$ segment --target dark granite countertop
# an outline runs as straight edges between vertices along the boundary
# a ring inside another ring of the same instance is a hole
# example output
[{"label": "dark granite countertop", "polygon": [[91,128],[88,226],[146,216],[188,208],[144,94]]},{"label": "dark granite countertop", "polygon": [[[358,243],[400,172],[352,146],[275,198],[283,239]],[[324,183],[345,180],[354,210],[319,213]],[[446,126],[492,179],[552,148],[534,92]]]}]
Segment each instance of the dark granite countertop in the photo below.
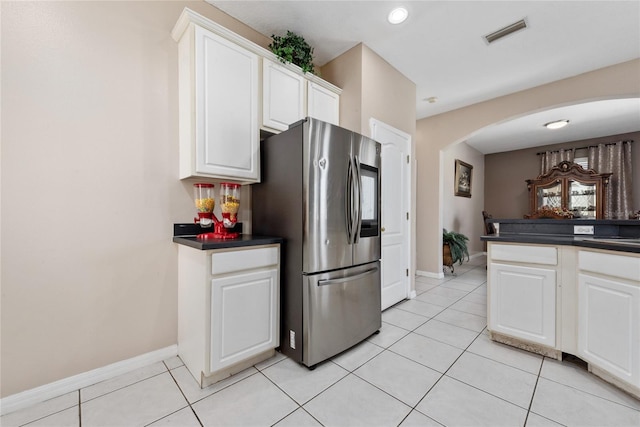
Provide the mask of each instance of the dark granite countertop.
[{"label": "dark granite countertop", "polygon": [[552,245],[565,245],[625,252],[640,253],[640,244],[625,242],[625,239],[619,239],[615,236],[611,236],[609,240],[605,237],[594,239],[593,237],[581,236],[547,235],[500,233],[502,234],[482,236],[480,240],[494,242],[543,244]]},{"label": "dark granite countertop", "polygon": [[[609,250],[632,253],[640,253],[640,220],[571,220],[537,219],[533,220],[521,219],[491,219],[487,221],[499,225],[499,234],[481,236],[481,241],[517,243],[525,243],[559,245],[566,245],[597,249]],[[593,234],[574,234],[574,226],[593,226]]]},{"label": "dark granite countertop", "polygon": [[[199,225],[193,224],[174,224],[174,233],[173,242],[195,248],[201,250],[209,250],[231,248],[245,247],[284,243],[284,239],[280,237],[268,236],[259,236],[247,234],[241,234],[237,239],[198,239],[197,235],[201,233],[213,232],[213,229],[202,229]],[[241,232],[241,224],[235,231]]]},{"label": "dark granite countertop", "polygon": [[199,239],[195,236],[173,236],[173,242],[202,250],[207,250],[231,248],[256,246],[272,244],[282,244],[285,239],[278,237],[260,236],[241,234],[239,238],[235,239]]}]

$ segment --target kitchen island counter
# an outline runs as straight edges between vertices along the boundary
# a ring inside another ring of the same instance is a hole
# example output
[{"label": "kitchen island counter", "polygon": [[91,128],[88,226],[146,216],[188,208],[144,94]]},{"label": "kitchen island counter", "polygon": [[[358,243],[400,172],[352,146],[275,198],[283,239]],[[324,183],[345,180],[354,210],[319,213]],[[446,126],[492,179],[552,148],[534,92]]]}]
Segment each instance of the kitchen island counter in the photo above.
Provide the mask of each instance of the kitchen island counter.
[{"label": "kitchen island counter", "polygon": [[640,222],[636,220],[625,221],[589,220],[492,220],[499,225],[497,234],[481,237],[487,244],[487,316],[487,329],[492,340],[561,360],[566,353],[576,356],[587,362],[589,371],[640,399],[640,294]]},{"label": "kitchen island counter", "polygon": [[[482,241],[492,242],[544,244],[549,245],[563,245],[636,253],[640,253],[640,220],[595,220],[515,219],[491,219],[486,222],[496,224],[499,232],[493,235],[480,236]],[[592,227],[592,234],[575,234],[577,226],[583,233],[585,227]]]}]

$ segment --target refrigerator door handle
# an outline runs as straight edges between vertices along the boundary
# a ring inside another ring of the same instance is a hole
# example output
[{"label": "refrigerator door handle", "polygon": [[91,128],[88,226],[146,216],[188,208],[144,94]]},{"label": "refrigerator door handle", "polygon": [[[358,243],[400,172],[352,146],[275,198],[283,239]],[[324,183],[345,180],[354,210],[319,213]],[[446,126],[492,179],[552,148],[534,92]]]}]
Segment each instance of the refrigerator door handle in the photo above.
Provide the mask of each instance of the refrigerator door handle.
[{"label": "refrigerator door handle", "polygon": [[341,278],[322,280],[318,281],[318,286],[323,286],[330,285],[341,284],[362,278],[369,275],[376,273],[379,269],[376,267],[367,270],[361,273]]},{"label": "refrigerator door handle", "polygon": [[355,243],[356,239],[356,230],[358,225],[357,208],[359,201],[359,197],[356,202],[356,196],[358,196],[357,177],[357,166],[352,156],[349,156],[347,191],[347,232],[348,242],[350,245]]},{"label": "refrigerator door handle", "polygon": [[352,202],[352,196],[351,192],[352,182],[352,170],[351,172],[352,164],[350,157],[349,162],[347,167],[347,171],[346,186],[347,190],[345,200],[345,220],[346,224],[347,240],[350,245],[351,243],[351,234],[352,214],[351,210]]},{"label": "refrigerator door handle", "polygon": [[355,156],[356,177],[355,179],[356,185],[357,199],[356,208],[357,206],[355,230],[354,235],[354,244],[358,243],[360,237],[362,222],[362,181],[360,164],[359,160],[357,156]]}]

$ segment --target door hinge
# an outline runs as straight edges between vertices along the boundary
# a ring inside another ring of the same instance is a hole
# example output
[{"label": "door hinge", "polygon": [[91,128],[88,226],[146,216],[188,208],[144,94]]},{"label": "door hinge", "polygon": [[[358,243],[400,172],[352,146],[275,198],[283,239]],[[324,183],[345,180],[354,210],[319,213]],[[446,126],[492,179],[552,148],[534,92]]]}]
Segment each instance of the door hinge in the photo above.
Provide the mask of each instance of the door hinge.
[{"label": "door hinge", "polygon": [[408,278],[409,274],[409,269],[406,269],[406,275]]},{"label": "door hinge", "polygon": [[409,220],[409,212],[406,212],[406,219]]},{"label": "door hinge", "polygon": [[408,165],[410,162],[410,156],[408,155],[406,157]]}]

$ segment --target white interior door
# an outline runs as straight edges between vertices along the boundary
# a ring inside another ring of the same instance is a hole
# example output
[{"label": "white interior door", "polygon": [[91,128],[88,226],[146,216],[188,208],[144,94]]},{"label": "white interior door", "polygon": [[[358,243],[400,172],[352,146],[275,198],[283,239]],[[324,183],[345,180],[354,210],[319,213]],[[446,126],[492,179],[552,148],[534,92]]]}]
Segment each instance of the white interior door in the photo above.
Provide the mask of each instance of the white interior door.
[{"label": "white interior door", "polygon": [[381,158],[381,178],[382,182],[381,199],[382,204],[381,225],[381,254],[382,258],[381,263],[381,306],[382,310],[406,298],[409,292],[410,250],[411,240],[409,230],[410,193],[411,173],[409,160],[411,137],[412,136],[372,118],[370,122],[372,138],[382,144]]}]

